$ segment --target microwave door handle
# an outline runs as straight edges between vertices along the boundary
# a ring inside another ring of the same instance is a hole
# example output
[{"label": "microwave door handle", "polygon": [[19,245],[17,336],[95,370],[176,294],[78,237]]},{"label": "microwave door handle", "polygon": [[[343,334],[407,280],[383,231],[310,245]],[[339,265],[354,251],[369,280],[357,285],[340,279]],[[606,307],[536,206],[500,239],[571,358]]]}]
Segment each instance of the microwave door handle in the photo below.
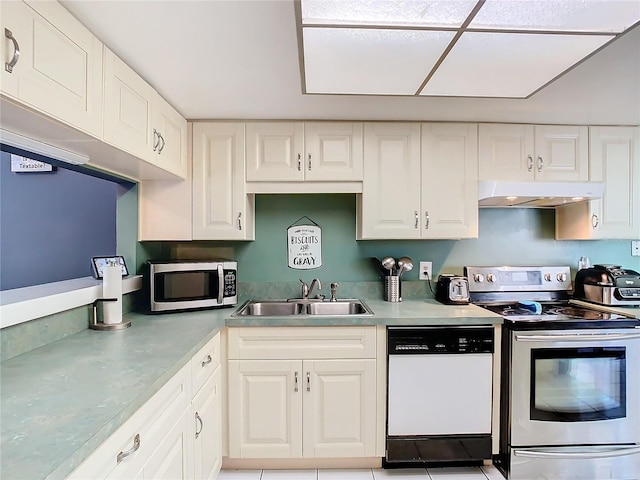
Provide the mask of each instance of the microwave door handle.
[{"label": "microwave door handle", "polygon": [[223,301],[224,291],[224,273],[222,264],[217,266],[218,278],[218,296],[217,300],[219,305],[221,305]]},{"label": "microwave door handle", "polygon": [[574,452],[560,450],[556,451],[544,451],[532,449],[522,450],[514,450],[513,452],[515,456],[535,458],[576,459],[599,458],[606,458],[640,454],[640,447],[635,446],[621,447],[598,449],[598,451],[572,451]]},{"label": "microwave door handle", "polygon": [[635,332],[631,333],[607,334],[568,334],[546,335],[516,335],[515,337],[516,341],[527,342],[553,342],[576,341],[609,341],[633,339],[640,338],[640,332]]}]

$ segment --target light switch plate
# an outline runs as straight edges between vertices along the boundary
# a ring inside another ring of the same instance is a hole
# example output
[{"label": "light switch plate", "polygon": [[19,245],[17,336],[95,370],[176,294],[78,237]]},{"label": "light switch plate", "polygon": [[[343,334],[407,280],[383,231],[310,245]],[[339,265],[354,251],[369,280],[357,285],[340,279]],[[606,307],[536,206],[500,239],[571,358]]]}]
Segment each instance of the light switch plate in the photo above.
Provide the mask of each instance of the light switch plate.
[{"label": "light switch plate", "polygon": [[634,256],[640,256],[640,240],[633,240],[631,243],[631,255]]}]

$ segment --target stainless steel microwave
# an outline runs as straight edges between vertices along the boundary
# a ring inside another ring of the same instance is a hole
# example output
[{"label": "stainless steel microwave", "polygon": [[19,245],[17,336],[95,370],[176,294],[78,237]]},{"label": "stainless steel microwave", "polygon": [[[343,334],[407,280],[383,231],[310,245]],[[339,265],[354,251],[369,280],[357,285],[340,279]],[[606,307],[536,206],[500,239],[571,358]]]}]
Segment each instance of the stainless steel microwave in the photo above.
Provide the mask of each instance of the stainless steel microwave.
[{"label": "stainless steel microwave", "polygon": [[151,312],[162,312],[221,307],[236,305],[238,301],[237,288],[237,261],[222,259],[212,260],[181,260],[163,261],[151,260],[147,262],[148,266],[147,286],[146,291],[149,296],[149,308]]}]

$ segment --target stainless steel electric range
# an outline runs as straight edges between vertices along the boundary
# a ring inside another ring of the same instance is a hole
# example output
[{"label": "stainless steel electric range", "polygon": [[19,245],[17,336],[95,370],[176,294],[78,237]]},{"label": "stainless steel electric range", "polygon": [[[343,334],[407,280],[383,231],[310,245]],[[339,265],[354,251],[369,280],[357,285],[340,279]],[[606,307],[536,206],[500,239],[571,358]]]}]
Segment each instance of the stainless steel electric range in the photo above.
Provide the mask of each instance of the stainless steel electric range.
[{"label": "stainless steel electric range", "polygon": [[640,320],[572,304],[570,300],[571,284],[569,267],[502,267],[465,267],[465,273],[469,278],[471,302],[501,314],[504,318],[501,359],[501,400],[500,453],[495,462],[509,480],[554,479],[570,479],[591,480],[599,479],[636,480],[640,478]]}]

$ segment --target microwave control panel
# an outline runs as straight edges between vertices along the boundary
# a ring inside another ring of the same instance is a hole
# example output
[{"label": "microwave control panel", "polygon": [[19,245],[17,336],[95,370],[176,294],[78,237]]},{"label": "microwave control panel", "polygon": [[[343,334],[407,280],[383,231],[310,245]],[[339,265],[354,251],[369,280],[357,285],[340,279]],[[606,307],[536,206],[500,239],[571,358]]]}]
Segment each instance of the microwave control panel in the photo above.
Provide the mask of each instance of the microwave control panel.
[{"label": "microwave control panel", "polygon": [[236,270],[224,270],[224,297],[231,297],[236,295]]}]

